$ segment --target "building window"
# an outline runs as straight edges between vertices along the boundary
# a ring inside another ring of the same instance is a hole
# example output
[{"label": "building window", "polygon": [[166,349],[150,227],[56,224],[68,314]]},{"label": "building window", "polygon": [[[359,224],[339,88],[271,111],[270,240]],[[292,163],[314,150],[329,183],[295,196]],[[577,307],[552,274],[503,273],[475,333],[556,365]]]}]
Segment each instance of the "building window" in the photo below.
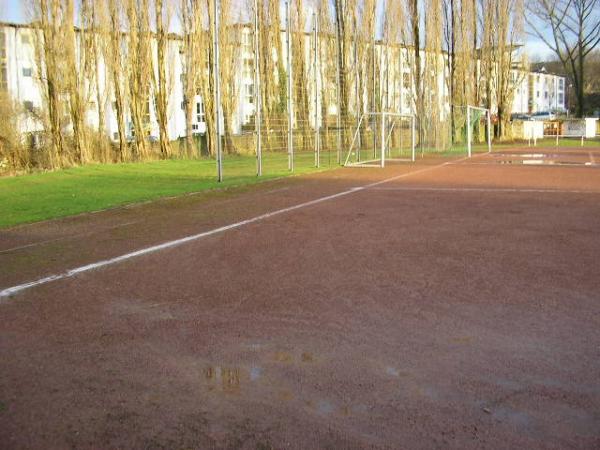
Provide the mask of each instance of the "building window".
[{"label": "building window", "polygon": [[0,59],[5,61],[6,57],[6,36],[4,31],[0,31]]},{"label": "building window", "polygon": [[254,88],[253,84],[246,84],[245,87],[245,91],[246,101],[249,103],[254,103]]},{"label": "building window", "polygon": [[201,123],[205,121],[205,117],[204,106],[202,102],[197,102],[196,105],[196,122]]},{"label": "building window", "polygon": [[68,101],[64,101],[62,104],[63,112],[63,118],[65,121],[69,121],[70,119],[70,112],[71,114],[70,106]]},{"label": "building window", "polygon": [[558,96],[558,103],[561,104],[564,102],[564,97],[562,93],[559,93]]},{"label": "building window", "polygon": [[546,90],[544,93],[544,98],[547,99],[548,99],[548,93]]},{"label": "building window", "polygon": [[410,88],[410,73],[403,73],[403,88],[407,90]]},{"label": "building window", "polygon": [[248,78],[253,76],[253,67],[254,63],[253,59],[249,58],[245,58],[243,61],[243,76],[247,78]]},{"label": "building window", "polygon": [[7,76],[7,67],[6,62],[2,61],[1,63],[0,61],[0,90],[5,91],[7,91],[8,87]]},{"label": "building window", "polygon": [[149,124],[150,122],[150,99],[148,99],[148,100],[145,104],[145,109],[144,113],[143,120],[145,124]]},{"label": "building window", "polygon": [[23,104],[25,110],[29,112],[33,112],[34,106],[32,101],[24,101]]},{"label": "building window", "polygon": [[30,44],[30,35],[26,33],[23,33],[21,36],[21,43],[24,44]]},{"label": "building window", "polygon": [[32,77],[32,68],[23,68],[22,71],[23,77]]},{"label": "building window", "polygon": [[4,31],[0,31],[0,90],[6,91],[8,87],[7,73],[6,52],[6,36]]},{"label": "building window", "polygon": [[250,51],[252,47],[253,43],[252,35],[249,33],[243,33],[242,36],[242,44],[248,52],[249,51]]}]

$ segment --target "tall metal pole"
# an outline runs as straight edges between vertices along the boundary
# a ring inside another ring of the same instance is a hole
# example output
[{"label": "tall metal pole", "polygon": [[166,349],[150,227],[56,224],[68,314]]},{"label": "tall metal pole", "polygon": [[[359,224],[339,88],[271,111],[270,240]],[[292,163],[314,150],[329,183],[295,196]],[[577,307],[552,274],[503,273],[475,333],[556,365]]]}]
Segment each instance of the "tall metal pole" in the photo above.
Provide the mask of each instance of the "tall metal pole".
[{"label": "tall metal pole", "polygon": [[490,152],[491,154],[492,149],[491,130],[491,112],[489,109],[487,112],[487,132],[488,148],[488,152]]},{"label": "tall metal pole", "polygon": [[339,22],[340,18],[336,16],[336,37],[337,41],[336,50],[336,68],[337,72],[336,83],[336,87],[337,119],[336,123],[337,129],[337,163],[340,164],[341,162],[341,143],[342,139],[341,132],[341,97],[340,93],[341,79],[340,59],[342,56],[340,51],[341,45],[340,41]]},{"label": "tall metal pole", "polygon": [[400,113],[403,113],[404,107],[404,83],[403,60],[403,50],[401,47],[399,50],[399,103],[400,101],[399,109]]},{"label": "tall metal pole", "polygon": [[411,149],[412,157],[412,162],[415,162],[415,154],[416,134],[416,119],[414,114],[412,115],[411,126],[411,143],[412,151]]},{"label": "tall metal pole", "polygon": [[467,118],[466,123],[467,121],[467,147],[468,157],[471,157],[472,153],[471,140],[471,122],[470,117],[471,115],[469,106],[467,106],[467,115],[466,113]]},{"label": "tall metal pole", "polygon": [[292,98],[292,59],[291,52],[292,54],[291,31],[291,17],[289,0],[286,3],[286,22],[287,66],[287,92],[288,126],[288,169],[292,172],[294,169],[294,160],[293,137],[293,121]]},{"label": "tall metal pole", "polygon": [[383,112],[381,115],[381,141],[380,145],[381,149],[381,168],[385,168],[385,156],[386,158],[385,151],[385,130],[386,114]]},{"label": "tall metal pole", "polygon": [[[375,30],[374,32],[372,44],[372,103],[371,107],[373,112],[377,112],[376,101],[376,82],[375,78],[376,74],[376,65],[375,60],[376,60],[375,37]],[[377,134],[374,128],[373,133],[373,157],[376,158]],[[376,123],[376,116],[374,116]]]},{"label": "tall metal pole", "polygon": [[214,30],[213,34],[214,56],[214,65],[213,69],[214,73],[214,85],[215,117],[216,141],[217,175],[219,183],[223,181],[223,167],[222,154],[221,131],[220,119],[221,115],[221,104],[220,81],[220,67],[219,38],[218,38],[220,23],[219,25],[220,4],[220,0],[213,0],[214,12]]},{"label": "tall metal pole", "polygon": [[313,14],[314,22],[314,79],[315,101],[315,113],[314,117],[315,123],[315,165],[317,168],[320,167],[320,157],[319,134],[319,116],[318,112],[319,106],[318,74],[318,27],[317,14],[315,13]]},{"label": "tall metal pole", "polygon": [[360,151],[362,146],[362,142],[360,134],[361,114],[361,102],[359,88],[359,74],[358,65],[357,30],[356,23],[354,23],[354,31],[353,35],[354,41],[354,57],[355,79],[355,98],[356,118],[358,138],[357,155],[357,161],[360,161],[361,156]]},{"label": "tall metal pole", "polygon": [[257,172],[257,176],[262,176],[262,149],[261,126],[262,114],[261,107],[261,99],[260,70],[259,65],[260,61],[259,56],[259,27],[258,0],[254,0],[254,76],[255,98],[255,130],[257,138],[256,143]]}]

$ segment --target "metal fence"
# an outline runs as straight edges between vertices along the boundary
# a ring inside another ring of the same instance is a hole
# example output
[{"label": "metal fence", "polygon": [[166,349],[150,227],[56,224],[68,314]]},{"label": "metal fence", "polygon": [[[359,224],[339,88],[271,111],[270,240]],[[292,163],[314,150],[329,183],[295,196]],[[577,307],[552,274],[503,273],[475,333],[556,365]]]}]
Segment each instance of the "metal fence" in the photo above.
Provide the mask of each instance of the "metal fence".
[{"label": "metal fence", "polygon": [[[319,30],[319,22],[316,13],[310,19],[310,31],[294,25],[291,16],[290,2],[285,2],[285,32],[283,61],[278,62],[283,69],[263,81],[259,64],[273,55],[261,54],[261,22],[258,15],[259,0],[255,0],[252,13],[253,87],[254,118],[244,128],[247,136],[252,134],[257,176],[268,175],[280,170],[285,163],[289,171],[342,165],[357,132],[360,145],[366,149],[371,138],[373,153],[377,145],[378,133],[370,132],[370,123],[360,123],[364,113],[399,114],[397,88],[404,89],[403,73],[394,74],[390,83],[390,73],[383,73],[391,67],[388,52],[380,52],[378,61],[375,40],[366,42],[355,37],[351,43],[353,56],[352,79],[349,85],[346,79],[346,98],[342,99],[341,85],[343,77],[340,67],[339,46],[334,44],[339,37]],[[392,132],[393,146],[401,138],[415,146],[417,158],[427,153],[462,152],[470,154],[489,139],[490,115],[479,108],[441,105],[416,117],[413,107],[408,115],[414,117],[410,123],[396,118],[399,127]],[[275,107],[263,104],[267,83],[276,83],[281,99]],[[227,164],[235,164],[224,156],[220,139],[216,155],[219,181],[223,179]],[[215,115],[222,118],[219,77],[215,75]],[[218,33],[214,35],[214,73],[219,74],[219,48]],[[300,49],[294,48],[293,37],[301,34],[308,44]],[[215,30],[219,25],[218,20],[219,14],[214,14]],[[407,104],[415,105],[414,93],[412,95]],[[409,137],[408,131],[412,126],[416,131]],[[220,0],[213,0],[217,9]],[[405,103],[400,93],[400,105]],[[363,49],[359,58],[357,48]],[[390,84],[399,85],[390,89]]]}]

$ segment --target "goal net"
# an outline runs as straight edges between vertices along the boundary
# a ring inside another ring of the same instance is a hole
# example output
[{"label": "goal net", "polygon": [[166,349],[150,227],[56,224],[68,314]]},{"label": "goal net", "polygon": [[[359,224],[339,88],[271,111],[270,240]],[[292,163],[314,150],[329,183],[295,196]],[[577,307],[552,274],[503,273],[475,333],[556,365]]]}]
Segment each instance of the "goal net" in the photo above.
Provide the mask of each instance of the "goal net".
[{"label": "goal net", "polygon": [[467,105],[461,108],[464,115],[464,130],[467,156],[471,157],[473,153],[491,152],[491,115],[489,109]]},{"label": "goal net", "polygon": [[451,105],[434,111],[427,110],[424,114],[415,116],[416,120],[416,144],[417,152],[422,156],[427,154],[448,156],[455,155],[471,156],[477,153],[491,152],[491,143],[492,117],[489,110],[481,107],[468,105]]},{"label": "goal net", "polygon": [[383,112],[379,113],[369,112],[363,114],[355,130],[351,144],[344,161],[344,166],[365,167],[385,167],[386,162],[395,161],[415,161],[415,117],[411,115]]}]

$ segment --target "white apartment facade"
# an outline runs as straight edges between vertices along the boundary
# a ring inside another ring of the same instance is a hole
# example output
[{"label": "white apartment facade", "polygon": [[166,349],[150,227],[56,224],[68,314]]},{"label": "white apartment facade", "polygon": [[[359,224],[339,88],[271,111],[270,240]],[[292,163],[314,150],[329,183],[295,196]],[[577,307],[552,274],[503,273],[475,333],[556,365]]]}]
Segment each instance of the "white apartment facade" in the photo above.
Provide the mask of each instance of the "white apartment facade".
[{"label": "white apartment facade", "polygon": [[532,113],[549,111],[550,112],[562,112],[566,111],[566,78],[564,77],[548,73],[543,67],[540,71],[530,73],[528,79],[529,107],[529,112]]}]

